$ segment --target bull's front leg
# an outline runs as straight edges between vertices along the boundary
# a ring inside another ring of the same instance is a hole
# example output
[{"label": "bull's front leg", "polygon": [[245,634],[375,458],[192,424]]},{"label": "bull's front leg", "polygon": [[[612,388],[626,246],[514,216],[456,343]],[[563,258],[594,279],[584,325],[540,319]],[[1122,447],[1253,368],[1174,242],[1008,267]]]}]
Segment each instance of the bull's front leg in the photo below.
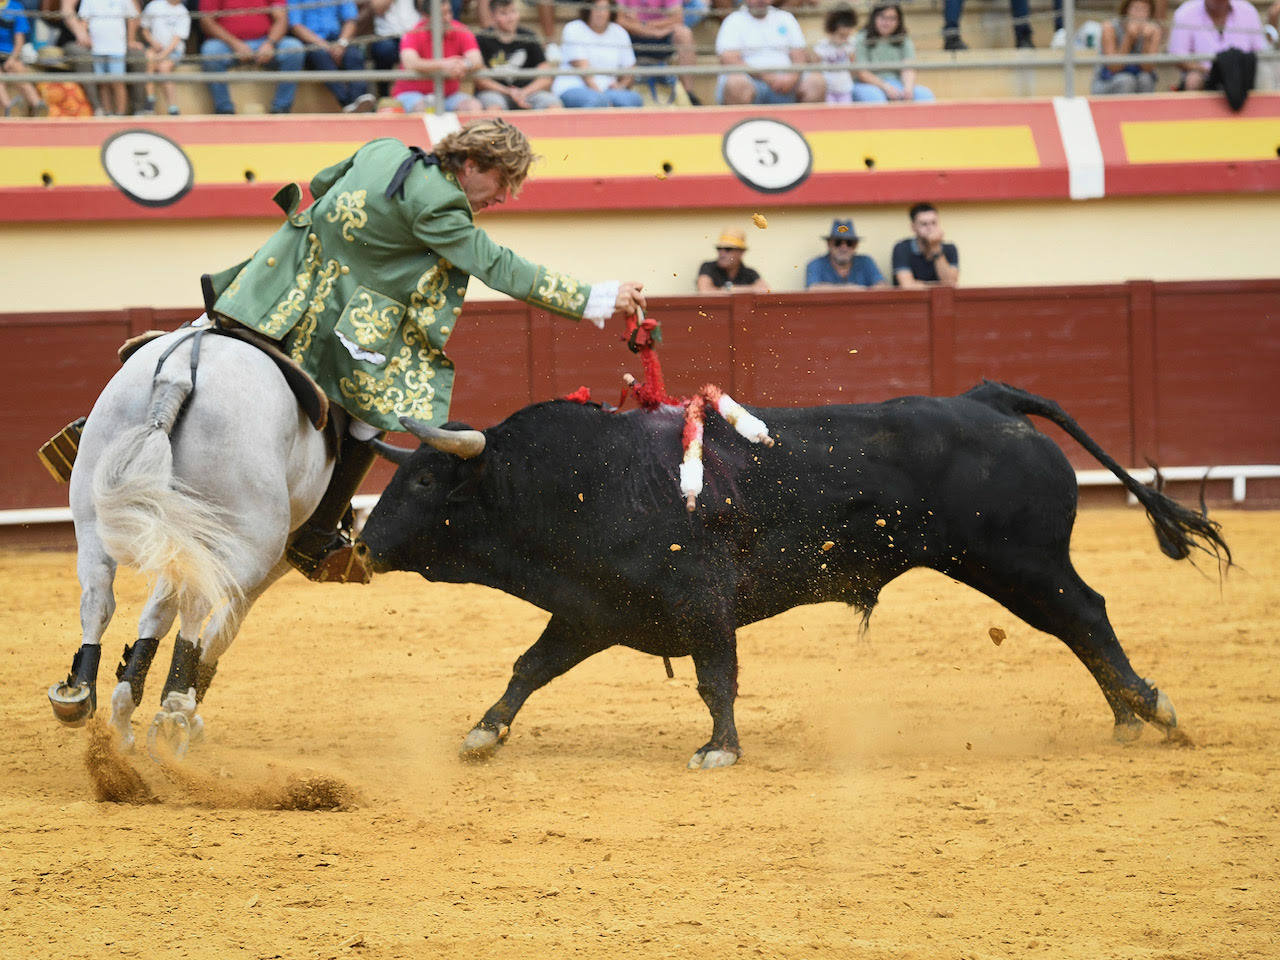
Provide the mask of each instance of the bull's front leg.
[{"label": "bull's front leg", "polygon": [[459,752],[462,758],[468,760],[482,760],[492,757],[506,740],[516,715],[531,694],[585,659],[610,645],[593,639],[589,631],[569,623],[561,617],[553,616],[539,638],[515,663],[507,689],[499,700],[492,705],[464,740]]},{"label": "bull's front leg", "polygon": [[687,765],[689,769],[710,769],[732,765],[740,758],[741,752],[734,716],[734,706],[737,694],[737,679],[738,667],[735,635],[731,630],[726,638],[719,638],[695,649],[692,654],[698,682],[698,691],[711,713],[713,724],[711,739],[693,755]]}]

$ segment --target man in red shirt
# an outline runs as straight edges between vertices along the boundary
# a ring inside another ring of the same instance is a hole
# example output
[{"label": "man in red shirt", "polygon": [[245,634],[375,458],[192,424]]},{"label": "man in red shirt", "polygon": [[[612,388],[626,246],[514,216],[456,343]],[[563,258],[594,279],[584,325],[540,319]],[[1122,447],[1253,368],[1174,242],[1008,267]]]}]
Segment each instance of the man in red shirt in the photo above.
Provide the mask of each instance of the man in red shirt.
[{"label": "man in red shirt", "polygon": [[[234,61],[260,68],[271,68],[283,71],[297,71],[302,69],[305,57],[302,42],[288,35],[287,1],[280,0],[199,0],[199,11],[206,16],[200,22],[205,36],[201,49],[206,71],[226,71]],[[270,113],[289,113],[296,94],[296,82],[279,82],[270,107]],[[233,114],[235,109],[225,82],[210,82],[209,86],[216,114]],[[261,12],[268,4],[271,12]]]},{"label": "man in red shirt", "polygon": [[445,73],[443,109],[448,112],[468,111],[478,112],[483,108],[476,98],[460,89],[460,79],[484,66],[477,40],[468,28],[455,19],[446,28],[442,40],[442,57],[438,60],[433,58],[433,36],[430,21],[425,18],[402,37],[400,47],[401,65],[404,70],[416,75],[414,79],[398,80],[390,93],[401,102],[407,112],[425,111],[437,94],[435,76]]}]

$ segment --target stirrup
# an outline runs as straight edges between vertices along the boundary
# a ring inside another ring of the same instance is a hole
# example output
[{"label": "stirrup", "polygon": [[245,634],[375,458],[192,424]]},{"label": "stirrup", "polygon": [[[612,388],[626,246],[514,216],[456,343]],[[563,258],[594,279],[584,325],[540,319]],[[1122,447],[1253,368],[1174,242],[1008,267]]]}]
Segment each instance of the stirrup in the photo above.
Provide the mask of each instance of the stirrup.
[{"label": "stirrup", "polygon": [[286,550],[286,559],[309,580],[316,582],[358,583],[367,584],[373,579],[368,546],[362,541],[352,541],[336,532],[318,544],[316,535],[304,530]]}]

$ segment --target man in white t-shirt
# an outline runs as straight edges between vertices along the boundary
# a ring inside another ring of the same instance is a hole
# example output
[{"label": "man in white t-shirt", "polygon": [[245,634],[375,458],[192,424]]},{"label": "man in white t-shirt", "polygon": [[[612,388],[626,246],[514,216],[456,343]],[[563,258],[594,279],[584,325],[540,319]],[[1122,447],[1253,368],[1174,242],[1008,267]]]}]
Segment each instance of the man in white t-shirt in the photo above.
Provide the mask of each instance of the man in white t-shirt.
[{"label": "man in white t-shirt", "polygon": [[792,68],[806,62],[806,42],[799,24],[791,13],[772,7],[770,0],[746,0],[745,4],[724,18],[716,39],[716,51],[721,63],[727,66],[745,66],[751,68],[751,73],[723,73],[718,80],[716,99],[721,104],[778,104],[824,101],[825,81],[821,73],[802,73]]}]

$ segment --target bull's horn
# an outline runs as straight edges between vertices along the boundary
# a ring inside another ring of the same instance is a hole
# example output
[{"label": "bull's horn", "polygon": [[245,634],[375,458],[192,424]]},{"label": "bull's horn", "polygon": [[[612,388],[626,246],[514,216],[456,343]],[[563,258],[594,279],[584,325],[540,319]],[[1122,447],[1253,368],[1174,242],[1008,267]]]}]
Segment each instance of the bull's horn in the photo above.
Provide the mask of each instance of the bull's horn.
[{"label": "bull's horn", "polygon": [[401,465],[408,461],[414,451],[409,449],[393,445],[376,438],[370,440],[369,444],[377,454],[397,465]]},{"label": "bull's horn", "polygon": [[480,431],[464,429],[460,430],[449,430],[428,425],[410,417],[401,417],[400,421],[407,431],[429,445],[444,452],[453,454],[464,459],[469,459],[477,456],[485,449],[485,435]]}]

